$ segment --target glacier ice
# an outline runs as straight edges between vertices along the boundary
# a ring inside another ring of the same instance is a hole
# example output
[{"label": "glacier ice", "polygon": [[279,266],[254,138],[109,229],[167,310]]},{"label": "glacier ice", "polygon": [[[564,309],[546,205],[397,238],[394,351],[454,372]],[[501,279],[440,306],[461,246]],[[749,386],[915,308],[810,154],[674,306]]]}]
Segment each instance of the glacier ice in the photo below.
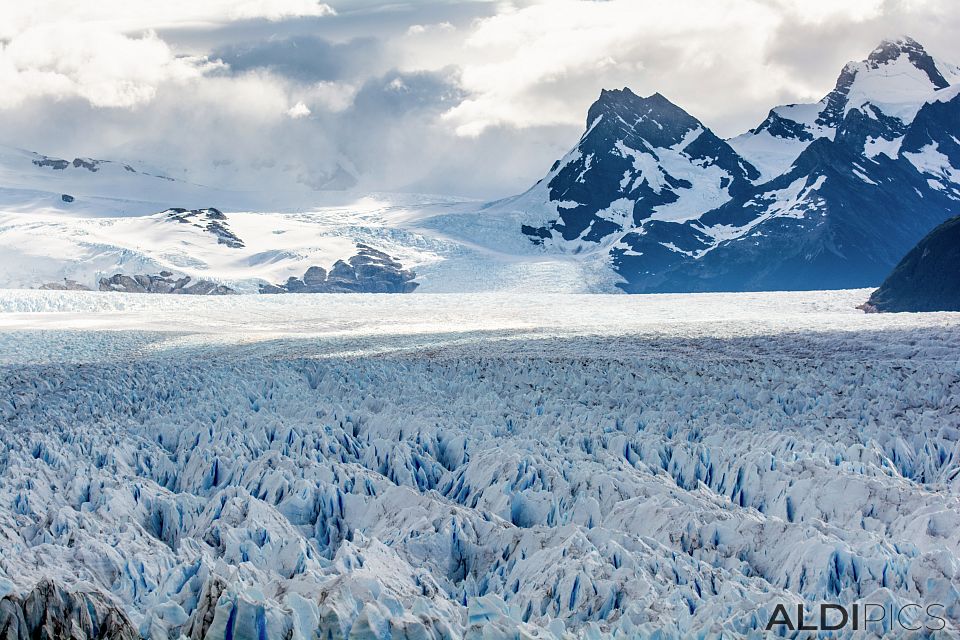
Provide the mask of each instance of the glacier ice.
[{"label": "glacier ice", "polygon": [[[41,350],[51,337],[42,331],[0,332],[4,361],[0,389],[0,622],[6,638],[29,638],[45,624],[69,624],[88,637],[233,640],[243,638],[758,638],[777,602],[946,602],[950,630],[960,624],[960,315],[939,314],[884,328],[848,330],[846,314],[817,330],[772,330],[744,319],[737,335],[694,336],[682,321],[665,321],[658,334],[476,335],[466,342],[403,347],[380,353],[324,352],[325,338],[287,335],[245,347],[211,341],[156,350],[131,331],[66,331],[77,340],[96,341],[99,357],[72,361],[15,351],[14,342]],[[365,313],[368,297],[334,298],[343,327]],[[716,298],[676,296],[674,314]],[[57,603],[47,622],[30,613],[41,600]],[[411,302],[378,300],[401,316]],[[552,315],[578,314],[570,298],[567,307],[553,305]],[[221,309],[232,301],[183,301]]]}]

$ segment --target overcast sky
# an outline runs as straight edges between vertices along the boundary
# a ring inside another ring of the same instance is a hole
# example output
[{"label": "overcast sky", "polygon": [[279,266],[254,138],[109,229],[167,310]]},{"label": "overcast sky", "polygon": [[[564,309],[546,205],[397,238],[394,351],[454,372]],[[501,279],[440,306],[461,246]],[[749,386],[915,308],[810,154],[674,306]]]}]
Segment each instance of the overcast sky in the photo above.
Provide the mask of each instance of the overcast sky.
[{"label": "overcast sky", "polygon": [[319,188],[337,175],[339,167],[361,176],[360,189],[436,192],[491,198],[521,191],[544,174],[552,162],[577,142],[588,107],[602,89],[628,86],[641,96],[659,91],[726,138],[753,127],[777,104],[818,100],[831,88],[844,62],[864,58],[882,38],[911,34],[937,58],[960,64],[960,14],[953,0],[559,0],[500,2],[473,0],[376,1],[368,0],[102,0],[37,0],[0,3],[0,143],[57,155],[141,160],[200,182],[257,186],[289,178]]}]

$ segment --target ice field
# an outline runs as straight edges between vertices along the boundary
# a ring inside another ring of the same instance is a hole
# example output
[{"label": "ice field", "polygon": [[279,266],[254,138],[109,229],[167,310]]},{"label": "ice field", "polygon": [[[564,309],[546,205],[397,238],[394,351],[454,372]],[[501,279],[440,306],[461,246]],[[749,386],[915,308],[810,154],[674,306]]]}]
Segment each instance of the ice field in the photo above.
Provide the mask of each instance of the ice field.
[{"label": "ice field", "polygon": [[[18,640],[43,623],[40,604],[90,637],[212,640],[358,638],[761,638],[775,603],[944,603],[948,638],[960,630],[960,314],[864,314],[856,309],[870,291],[622,296],[541,294],[173,296],[23,290],[0,292],[0,598],[0,632]],[[868,632],[837,631],[833,637],[890,637],[891,630],[877,627]]]}]

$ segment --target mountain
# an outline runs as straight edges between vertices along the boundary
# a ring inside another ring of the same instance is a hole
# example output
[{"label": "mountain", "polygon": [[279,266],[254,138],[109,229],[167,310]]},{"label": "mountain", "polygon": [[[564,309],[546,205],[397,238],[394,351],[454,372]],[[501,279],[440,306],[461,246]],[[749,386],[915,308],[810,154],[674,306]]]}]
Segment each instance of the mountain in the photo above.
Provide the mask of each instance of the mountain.
[{"label": "mountain", "polygon": [[700,122],[659,94],[642,99],[628,90],[603,92],[588,114],[588,128],[577,145],[533,189],[505,204],[528,213],[521,231],[546,252],[600,254],[622,279],[618,286],[628,292],[663,292],[843,288],[875,286],[916,242],[943,220],[960,212],[960,103],[957,67],[934,60],[914,39],[885,40],[865,61],[846,64],[833,90],[817,104],[777,106],[758,127],[729,141],[721,140]]},{"label": "mountain", "polygon": [[871,296],[865,307],[868,311],[895,312],[960,311],[960,215],[943,223],[922,239],[903,259],[877,290]]},{"label": "mountain", "polygon": [[555,232],[566,241],[581,240],[594,242],[624,229],[642,225],[646,221],[688,219],[691,210],[720,205],[736,193],[742,193],[760,173],[701,123],[658,93],[644,99],[625,89],[604,92],[589,110],[586,131],[576,148],[555,164],[544,182],[550,201],[557,203],[557,219],[527,233],[535,238],[545,239]]},{"label": "mountain", "polygon": [[953,66],[933,59],[918,42],[908,37],[894,40],[884,40],[864,61],[847,63],[841,72],[834,88],[819,103],[785,105],[772,109],[766,119],[754,129],[728,141],[735,149],[763,172],[765,180],[786,172],[803,150],[813,141],[822,138],[835,139],[836,133],[849,111],[869,109],[870,114],[879,114],[875,134],[866,153],[870,158],[885,152],[892,158],[895,154],[902,124],[911,120],[933,92],[949,87],[960,79],[960,70]]}]

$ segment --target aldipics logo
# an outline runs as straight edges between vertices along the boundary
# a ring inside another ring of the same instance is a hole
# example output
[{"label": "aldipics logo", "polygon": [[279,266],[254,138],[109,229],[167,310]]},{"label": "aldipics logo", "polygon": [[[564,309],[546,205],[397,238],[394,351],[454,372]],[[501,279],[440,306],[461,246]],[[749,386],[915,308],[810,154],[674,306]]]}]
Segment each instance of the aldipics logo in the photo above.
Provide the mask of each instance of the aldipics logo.
[{"label": "aldipics logo", "polygon": [[841,630],[890,632],[899,629],[910,631],[940,631],[946,627],[946,619],[937,614],[945,613],[945,606],[937,603],[924,605],[910,603],[901,607],[874,603],[855,603],[847,606],[831,603],[822,603],[808,610],[802,603],[794,606],[777,604],[765,628],[768,631],[782,630],[795,631],[834,631]]}]

